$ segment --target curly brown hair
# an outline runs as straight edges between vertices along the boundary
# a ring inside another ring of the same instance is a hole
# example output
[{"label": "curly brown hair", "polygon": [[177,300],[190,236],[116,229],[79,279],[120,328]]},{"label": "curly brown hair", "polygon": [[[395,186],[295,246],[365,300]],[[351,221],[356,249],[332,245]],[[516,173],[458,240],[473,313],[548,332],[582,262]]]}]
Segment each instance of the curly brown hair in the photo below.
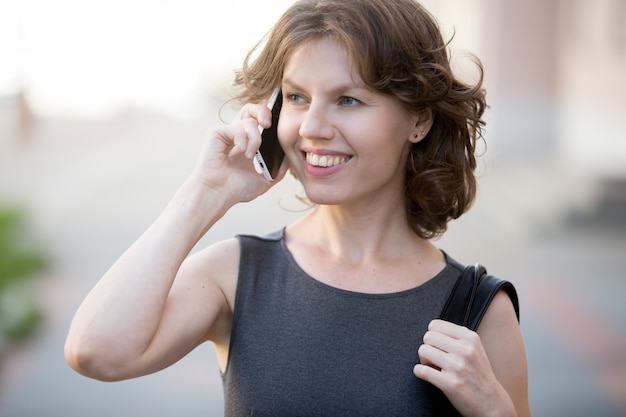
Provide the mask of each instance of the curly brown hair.
[{"label": "curly brown hair", "polygon": [[476,192],[476,145],[482,134],[485,123],[482,117],[487,106],[483,87],[483,66],[477,58],[473,58],[479,73],[478,81],[472,85],[463,82],[456,77],[451,68],[448,47],[434,18],[423,6],[413,0],[299,0],[285,12],[274,27],[249,53],[241,70],[236,73],[235,86],[240,88],[237,98],[243,102],[259,102],[268,97],[272,89],[281,82],[285,65],[294,50],[308,41],[328,37],[338,42],[345,47],[363,80],[369,88],[380,93],[396,97],[409,112],[416,114],[431,110],[434,124],[424,139],[412,145],[406,162],[405,177],[406,212],[410,225],[419,236],[427,239],[439,236],[447,229],[448,222],[461,216],[473,203]]}]

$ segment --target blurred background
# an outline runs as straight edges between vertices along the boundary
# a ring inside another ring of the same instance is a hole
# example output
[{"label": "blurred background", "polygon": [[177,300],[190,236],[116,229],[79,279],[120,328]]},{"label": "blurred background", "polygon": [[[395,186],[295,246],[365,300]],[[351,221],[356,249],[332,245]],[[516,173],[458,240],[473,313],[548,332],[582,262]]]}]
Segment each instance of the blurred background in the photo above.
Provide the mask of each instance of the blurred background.
[{"label": "blurred background", "polygon": [[[95,382],[72,372],[63,359],[63,342],[73,313],[93,284],[158,214],[191,169],[207,128],[232,116],[234,108],[221,106],[228,100],[233,73],[250,49],[292,1],[284,0],[214,2],[205,0],[3,0],[0,4],[0,415],[4,417],[67,416],[221,416],[223,403],[220,375],[211,346],[202,346],[181,362],[155,375],[118,383]],[[489,103],[485,154],[481,161],[479,198],[471,212],[451,224],[449,232],[436,243],[464,263],[483,262],[492,273],[515,282],[521,297],[521,321],[529,362],[531,407],[535,416],[626,416],[626,109],[626,0],[527,0],[519,3],[502,0],[423,0],[448,37],[454,37],[451,47],[455,66],[469,81],[477,76],[466,55],[473,52],[484,61]],[[199,243],[199,247],[240,232],[267,233],[299,217],[295,182],[288,178],[256,201],[234,207]]]}]

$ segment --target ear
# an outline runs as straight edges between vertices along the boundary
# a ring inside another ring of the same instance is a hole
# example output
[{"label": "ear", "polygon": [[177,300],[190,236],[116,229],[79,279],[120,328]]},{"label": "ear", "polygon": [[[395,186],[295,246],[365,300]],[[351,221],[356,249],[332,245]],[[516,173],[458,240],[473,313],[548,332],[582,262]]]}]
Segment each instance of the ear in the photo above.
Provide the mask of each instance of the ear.
[{"label": "ear", "polygon": [[430,130],[434,121],[433,117],[433,113],[431,109],[427,108],[419,113],[415,117],[415,124],[410,136],[409,141],[413,143],[416,143],[424,139]]}]

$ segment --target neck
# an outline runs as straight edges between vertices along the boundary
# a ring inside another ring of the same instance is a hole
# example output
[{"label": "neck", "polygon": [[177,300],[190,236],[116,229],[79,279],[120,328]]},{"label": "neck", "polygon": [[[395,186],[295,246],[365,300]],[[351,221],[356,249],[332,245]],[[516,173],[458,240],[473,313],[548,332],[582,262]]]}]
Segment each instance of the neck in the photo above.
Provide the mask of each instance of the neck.
[{"label": "neck", "polygon": [[311,276],[332,286],[360,292],[382,293],[399,291],[415,287],[432,277],[445,266],[442,253],[427,240],[422,239],[414,233],[403,215],[397,212],[383,215],[375,210],[365,211],[356,216],[354,212],[347,213],[336,206],[318,206],[315,211],[300,221],[288,227],[287,234],[287,245],[298,264]]},{"label": "neck", "polygon": [[311,241],[319,247],[325,249],[332,256],[342,258],[354,264],[377,258],[391,259],[397,257],[402,257],[407,253],[415,253],[416,249],[430,244],[415,234],[408,223],[403,207],[386,210],[380,207],[363,207],[359,210],[348,210],[344,207],[336,206],[320,206],[304,220],[303,225],[308,231]]}]

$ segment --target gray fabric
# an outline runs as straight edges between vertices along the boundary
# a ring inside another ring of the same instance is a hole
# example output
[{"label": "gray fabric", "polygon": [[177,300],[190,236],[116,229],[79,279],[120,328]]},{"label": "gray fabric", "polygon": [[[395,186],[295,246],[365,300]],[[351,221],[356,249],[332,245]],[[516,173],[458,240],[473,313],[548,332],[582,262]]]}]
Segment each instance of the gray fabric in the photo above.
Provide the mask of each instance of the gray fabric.
[{"label": "gray fabric", "polygon": [[439,274],[417,288],[390,294],[368,294],[346,291],[326,285],[310,277],[298,266],[286,247],[282,230],[264,237],[240,236],[241,258],[228,365],[223,375],[226,416],[423,416],[438,414],[431,407],[435,388],[413,376],[412,369],[418,359],[417,352],[429,322],[438,317],[462,269],[460,264],[446,256],[447,265]]}]

